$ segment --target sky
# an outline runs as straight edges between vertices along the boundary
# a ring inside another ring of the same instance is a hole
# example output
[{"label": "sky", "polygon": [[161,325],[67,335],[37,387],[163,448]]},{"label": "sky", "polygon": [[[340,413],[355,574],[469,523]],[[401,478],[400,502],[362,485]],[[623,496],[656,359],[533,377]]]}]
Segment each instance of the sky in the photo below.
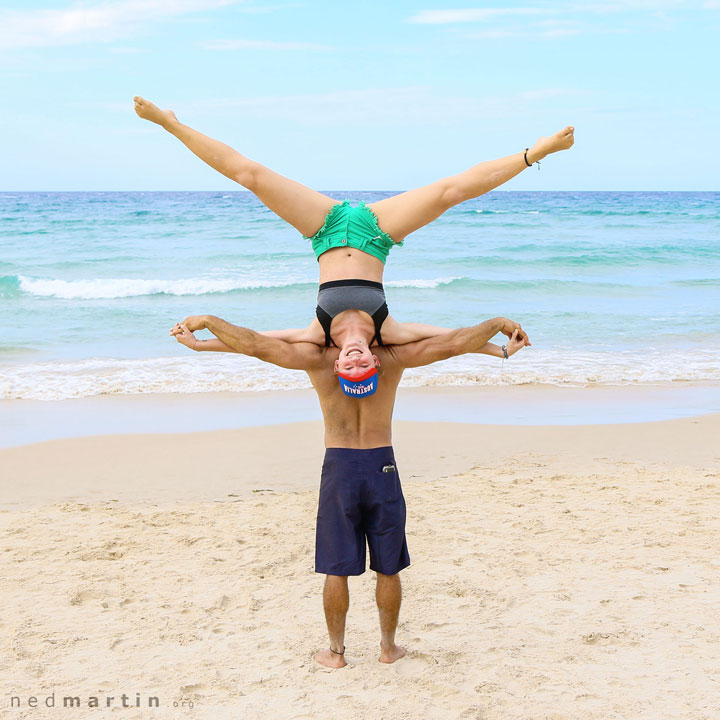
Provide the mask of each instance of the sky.
[{"label": "sky", "polygon": [[132,97],[139,94],[176,113],[181,121],[238,149],[245,155],[318,190],[405,190],[457,173],[481,161],[515,153],[568,124],[576,127],[576,144],[569,152],[553,156],[503,186],[510,190],[720,190],[720,81],[720,0],[596,2],[518,1],[486,4],[458,2],[277,2],[258,0],[94,0],[71,2],[0,1],[0,190],[209,190],[241,188],[203,165],[172,136],[134,115]]}]

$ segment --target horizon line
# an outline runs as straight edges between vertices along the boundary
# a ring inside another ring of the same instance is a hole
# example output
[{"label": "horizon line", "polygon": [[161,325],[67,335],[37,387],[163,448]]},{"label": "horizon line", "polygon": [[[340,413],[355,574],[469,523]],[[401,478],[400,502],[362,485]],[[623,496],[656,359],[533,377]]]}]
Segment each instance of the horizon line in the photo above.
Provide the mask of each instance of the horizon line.
[{"label": "horizon line", "polygon": [[[195,193],[205,192],[210,193],[220,192],[225,193],[246,193],[253,196],[253,192],[246,189],[229,189],[224,189],[125,189],[76,189],[60,190],[36,189],[32,190],[22,189],[6,190],[0,189],[0,194],[19,193],[88,193],[92,192],[101,193],[166,193],[170,192]],[[483,195],[488,195],[492,193],[532,193],[555,192],[580,193],[624,192],[667,193],[690,192],[719,193],[720,189],[608,189],[586,190],[552,189],[534,189],[530,190],[492,190]],[[339,189],[321,190],[317,192],[328,193],[345,193],[384,192],[403,193],[409,190],[389,189],[374,189]]]}]

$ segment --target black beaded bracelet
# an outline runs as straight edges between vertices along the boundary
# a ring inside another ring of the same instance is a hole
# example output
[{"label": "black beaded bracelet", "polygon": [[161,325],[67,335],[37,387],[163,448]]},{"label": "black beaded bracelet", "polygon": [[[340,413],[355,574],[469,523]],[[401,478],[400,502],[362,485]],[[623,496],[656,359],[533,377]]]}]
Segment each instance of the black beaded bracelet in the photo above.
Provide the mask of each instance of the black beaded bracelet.
[{"label": "black beaded bracelet", "polygon": [[[528,167],[532,167],[533,163],[528,162],[527,156],[527,152],[530,150],[527,147],[524,153],[524,159],[527,166]],[[538,165],[538,171],[540,168],[540,161],[536,161],[534,164]]]}]

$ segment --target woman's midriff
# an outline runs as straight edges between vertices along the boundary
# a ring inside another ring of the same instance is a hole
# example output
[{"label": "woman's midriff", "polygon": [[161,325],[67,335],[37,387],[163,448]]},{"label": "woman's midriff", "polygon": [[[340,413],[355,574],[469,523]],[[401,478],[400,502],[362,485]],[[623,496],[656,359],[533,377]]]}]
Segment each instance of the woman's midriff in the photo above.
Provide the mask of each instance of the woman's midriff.
[{"label": "woman's midriff", "polygon": [[319,283],[350,279],[363,279],[381,283],[383,279],[384,264],[379,259],[360,250],[353,248],[330,248],[318,258],[319,268]]}]

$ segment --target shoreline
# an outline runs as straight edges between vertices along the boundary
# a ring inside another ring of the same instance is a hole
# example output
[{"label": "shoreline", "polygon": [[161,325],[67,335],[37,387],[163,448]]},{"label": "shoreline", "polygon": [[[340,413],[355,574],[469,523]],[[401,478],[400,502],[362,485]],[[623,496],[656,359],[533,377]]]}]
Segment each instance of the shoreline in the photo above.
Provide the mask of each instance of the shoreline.
[{"label": "shoreline", "polygon": [[[145,503],[156,505],[201,502],[229,502],[258,493],[317,491],[324,452],[322,423],[318,420],[285,424],[190,433],[127,434],[65,438],[0,450],[0,472],[5,479],[0,507],[6,510],[56,503],[126,504]],[[393,443],[403,484],[451,478],[484,468],[490,477],[505,473],[514,466],[571,469],[573,473],[589,477],[607,471],[608,465],[637,465],[642,468],[663,467],[693,472],[718,466],[720,457],[715,441],[720,434],[720,412],[694,417],[630,424],[515,426],[397,420],[394,424]]]},{"label": "shoreline", "polygon": [[[52,401],[30,400],[0,400],[0,449],[66,438],[137,433],[191,433],[321,420],[319,404],[313,389],[252,392],[113,394]],[[682,382],[638,385],[593,385],[585,387],[546,385],[476,386],[432,386],[399,388],[394,415],[395,421],[451,422],[486,425],[531,426],[618,424],[659,421],[710,414],[720,412],[720,383]]]}]

